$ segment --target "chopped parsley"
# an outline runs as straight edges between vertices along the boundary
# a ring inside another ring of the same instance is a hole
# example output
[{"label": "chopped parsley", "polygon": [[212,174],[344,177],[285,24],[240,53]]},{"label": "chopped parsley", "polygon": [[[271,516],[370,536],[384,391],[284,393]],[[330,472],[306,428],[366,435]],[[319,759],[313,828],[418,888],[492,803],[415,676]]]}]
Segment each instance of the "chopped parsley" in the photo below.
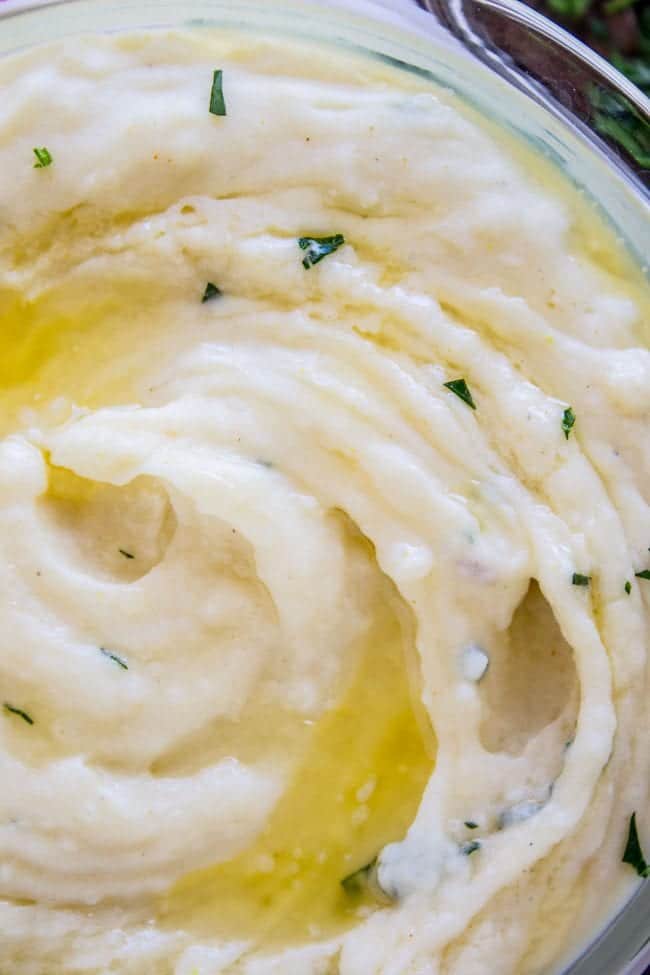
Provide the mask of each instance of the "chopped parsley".
[{"label": "chopped parsley", "polygon": [[45,146],[40,148],[34,148],[33,151],[36,157],[36,161],[33,168],[45,168],[49,166],[53,163],[53,158],[49,150]]},{"label": "chopped parsley", "polygon": [[450,381],[442,384],[456,395],[474,410],[477,409],[471,393],[464,377],[459,379]]},{"label": "chopped parsley", "polygon": [[306,251],[302,260],[302,264],[305,269],[309,269],[342,246],[345,242],[345,237],[341,234],[334,235],[320,238],[312,237],[302,237],[298,239],[298,244],[301,250]]},{"label": "chopped parsley", "polygon": [[642,571],[635,573],[635,577],[640,578],[646,580],[650,580],[650,570],[642,570]]},{"label": "chopped parsley", "polygon": [[627,579],[624,586],[624,589],[627,595],[630,595],[631,591],[631,582]]},{"label": "chopped parsley", "polygon": [[128,666],[122,658],[116,654],[100,646],[100,652],[109,659],[111,660],[123,669],[128,670]]},{"label": "chopped parsley", "polygon": [[206,285],[204,292],[201,299],[201,302],[204,303],[212,299],[222,295],[221,291],[216,285],[209,281]]},{"label": "chopped parsley", "polygon": [[650,876],[650,868],[643,855],[638,835],[636,823],[636,812],[633,812],[630,820],[628,837],[622,861],[632,866],[640,877],[647,878]]},{"label": "chopped parsley", "polygon": [[23,719],[26,723],[30,725],[34,725],[34,719],[25,711],[19,708],[13,706],[7,702],[4,702],[3,706],[6,711]]},{"label": "chopped parsley", "polygon": [[121,548],[118,550],[121,555],[127,559],[131,560],[135,558],[135,556],[131,553]]},{"label": "chopped parsley", "polygon": [[572,429],[573,429],[576,419],[575,413],[571,407],[569,407],[564,410],[562,422],[562,427],[566,440],[568,440]]},{"label": "chopped parsley", "polygon": [[218,116],[227,116],[225,100],[223,92],[223,74],[222,70],[215,70],[213,74],[213,80],[211,90],[209,110],[211,114]]},{"label": "chopped parsley", "polygon": [[591,576],[584,575],[577,573],[573,573],[572,578],[572,584],[575,586],[588,586],[591,580]]},{"label": "chopped parsley", "polygon": [[478,841],[469,841],[461,846],[460,850],[463,855],[469,856],[475,852],[481,849],[481,843]]},{"label": "chopped parsley", "polygon": [[473,830],[478,828],[478,824],[472,821],[465,821],[464,823],[465,827],[471,830]]}]

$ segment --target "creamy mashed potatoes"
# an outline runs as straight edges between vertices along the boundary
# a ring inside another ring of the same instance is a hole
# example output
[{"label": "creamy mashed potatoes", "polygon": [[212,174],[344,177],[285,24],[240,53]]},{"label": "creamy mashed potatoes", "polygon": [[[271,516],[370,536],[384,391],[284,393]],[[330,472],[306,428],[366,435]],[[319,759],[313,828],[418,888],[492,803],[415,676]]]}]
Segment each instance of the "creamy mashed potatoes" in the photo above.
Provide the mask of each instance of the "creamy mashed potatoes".
[{"label": "creamy mashed potatoes", "polygon": [[202,32],[88,38],[7,59],[0,68],[0,967],[12,975],[94,972],[269,975],[533,975],[555,965],[571,941],[595,934],[607,898],[631,889],[636,874],[621,861],[632,811],[647,841],[647,655],[650,541],[648,498],[650,379],[644,284],[591,214],[529,156],[483,128],[423,81],[360,58]]}]

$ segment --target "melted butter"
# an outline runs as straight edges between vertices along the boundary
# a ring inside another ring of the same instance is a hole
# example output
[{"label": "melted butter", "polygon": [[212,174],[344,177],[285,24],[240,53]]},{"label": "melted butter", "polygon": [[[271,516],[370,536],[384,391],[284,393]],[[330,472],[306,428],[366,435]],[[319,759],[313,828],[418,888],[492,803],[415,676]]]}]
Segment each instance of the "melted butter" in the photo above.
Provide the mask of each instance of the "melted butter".
[{"label": "melted butter", "polygon": [[0,296],[0,327],[2,338],[0,346],[0,436],[27,426],[22,411],[25,407],[39,410],[59,397],[74,397],[86,383],[89,375],[80,363],[78,355],[78,343],[84,333],[91,333],[94,314],[88,309],[77,314],[65,314],[43,302],[26,303],[10,296]]},{"label": "melted butter", "polygon": [[160,923],[230,938],[254,938],[257,944],[287,943],[332,934],[356,923],[360,910],[376,904],[371,895],[352,895],[344,891],[340,880],[372,860],[387,843],[403,837],[414,818],[427,781],[432,773],[434,743],[424,715],[416,712],[405,657],[404,638],[395,615],[385,610],[373,629],[355,675],[337,707],[323,716],[315,727],[304,758],[261,835],[250,848],[231,861],[191,873],[179,881],[160,905]]},{"label": "melted butter", "polygon": [[2,353],[0,357],[0,387],[3,391],[29,382],[34,379],[40,368],[61,353],[67,336],[70,330],[70,323],[60,316],[43,316],[38,305],[25,302],[6,296],[0,303],[0,320],[2,324]]},{"label": "melted butter", "polygon": [[0,293],[0,436],[25,428],[24,408],[47,410],[51,403],[63,399],[72,405],[94,409],[113,404],[138,401],[142,377],[151,367],[150,345],[160,341],[166,325],[159,314],[152,313],[146,297],[137,287],[125,288],[121,294],[108,287],[103,293],[92,297],[79,294],[78,290],[65,288],[34,301],[23,300],[10,293]]}]

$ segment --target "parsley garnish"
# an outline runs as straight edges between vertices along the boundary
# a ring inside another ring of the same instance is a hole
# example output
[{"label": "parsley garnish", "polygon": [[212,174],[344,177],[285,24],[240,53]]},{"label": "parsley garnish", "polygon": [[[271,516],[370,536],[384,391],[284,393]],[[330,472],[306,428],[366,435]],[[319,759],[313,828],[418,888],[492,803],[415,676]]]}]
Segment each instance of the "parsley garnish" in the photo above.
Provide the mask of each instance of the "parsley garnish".
[{"label": "parsley garnish", "polygon": [[341,234],[336,234],[331,236],[319,238],[311,237],[302,237],[298,239],[298,244],[300,248],[306,252],[302,262],[304,268],[308,269],[318,263],[324,258],[332,253],[342,246],[345,242],[345,237]]},{"label": "parsley garnish", "polygon": [[204,292],[201,299],[201,302],[204,303],[222,294],[221,290],[214,284],[211,282],[207,282]]},{"label": "parsley garnish", "polygon": [[568,440],[571,431],[575,423],[576,419],[575,413],[571,407],[564,410],[562,422],[562,429],[565,435],[565,438]]},{"label": "parsley garnish", "polygon": [[13,706],[7,702],[4,702],[3,706],[6,711],[23,719],[26,723],[30,725],[34,725],[34,720],[28,713],[21,709]]},{"label": "parsley garnish", "polygon": [[117,550],[119,551],[119,553],[124,557],[130,560],[135,558],[135,556],[131,553],[121,548]]},{"label": "parsley garnish", "polygon": [[481,843],[478,841],[470,841],[462,845],[460,849],[462,854],[469,856],[481,848]]},{"label": "parsley garnish", "polygon": [[636,821],[636,812],[633,812],[630,820],[628,836],[626,847],[622,858],[622,862],[629,864],[634,868],[639,876],[647,879],[650,875],[650,867],[643,856],[637,830]]},{"label": "parsley garnish", "polygon": [[123,669],[128,670],[128,666],[122,658],[116,654],[100,646],[100,652],[105,656],[114,662]]},{"label": "parsley garnish", "polygon": [[462,378],[444,383],[443,385],[458,396],[462,400],[474,410],[476,409],[476,406],[468,386],[464,378]]},{"label": "parsley garnish", "polygon": [[466,828],[473,830],[478,828],[478,824],[472,821],[465,821],[464,824]]},{"label": "parsley garnish", "polygon": [[213,79],[210,98],[210,106],[209,110],[211,114],[218,116],[226,116],[227,114],[223,90],[223,74],[222,70],[215,70],[213,74]]},{"label": "parsley garnish", "polygon": [[626,594],[630,595],[631,591],[631,582],[628,580],[626,580],[624,588]]},{"label": "parsley garnish", "polygon": [[572,584],[575,586],[588,586],[590,582],[592,576],[588,576],[577,573],[573,573],[572,578]]},{"label": "parsley garnish", "polygon": [[635,573],[635,577],[647,580],[650,580],[650,570],[642,570],[642,571]]},{"label": "parsley garnish", "polygon": [[34,164],[34,168],[45,168],[49,166],[53,163],[53,158],[46,146],[41,148],[34,148],[33,151],[37,160]]}]

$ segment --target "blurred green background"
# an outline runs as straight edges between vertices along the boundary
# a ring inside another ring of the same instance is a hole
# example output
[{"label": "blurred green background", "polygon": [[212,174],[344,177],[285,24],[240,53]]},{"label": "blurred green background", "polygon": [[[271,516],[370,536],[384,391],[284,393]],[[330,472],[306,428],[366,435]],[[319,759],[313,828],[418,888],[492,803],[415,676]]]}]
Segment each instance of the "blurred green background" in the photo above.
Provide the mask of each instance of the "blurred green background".
[{"label": "blurred green background", "polygon": [[523,0],[529,5],[555,20],[612,61],[616,67],[629,77],[646,95],[650,97],[650,0]]}]

